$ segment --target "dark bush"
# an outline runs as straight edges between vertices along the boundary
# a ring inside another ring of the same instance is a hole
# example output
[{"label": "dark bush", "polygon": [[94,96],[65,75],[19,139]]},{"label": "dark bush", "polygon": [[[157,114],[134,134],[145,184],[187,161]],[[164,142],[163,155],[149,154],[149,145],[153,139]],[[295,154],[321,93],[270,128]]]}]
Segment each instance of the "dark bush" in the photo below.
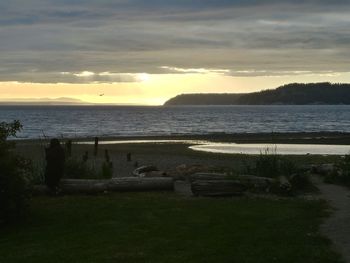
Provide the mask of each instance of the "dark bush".
[{"label": "dark bush", "polygon": [[1,122],[0,125],[0,222],[7,222],[16,220],[21,218],[24,214],[28,203],[27,202],[29,197],[30,183],[32,175],[32,166],[30,161],[23,158],[14,153],[13,148],[15,147],[14,143],[8,141],[8,137],[13,136],[22,128],[21,124],[17,121],[10,123]]}]

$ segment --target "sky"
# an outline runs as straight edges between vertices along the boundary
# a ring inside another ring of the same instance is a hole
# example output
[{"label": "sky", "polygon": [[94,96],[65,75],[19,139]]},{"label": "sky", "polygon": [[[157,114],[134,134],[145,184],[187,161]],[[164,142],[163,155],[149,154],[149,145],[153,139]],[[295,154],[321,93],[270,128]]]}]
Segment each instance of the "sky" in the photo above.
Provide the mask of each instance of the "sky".
[{"label": "sky", "polygon": [[183,93],[242,93],[274,88],[290,82],[350,82],[350,1],[340,0],[331,1],[319,0],[302,1],[272,0],[260,1],[244,0],[47,0],[0,0],[0,101],[24,99],[69,97],[95,103],[135,104],[160,105],[171,97]]}]

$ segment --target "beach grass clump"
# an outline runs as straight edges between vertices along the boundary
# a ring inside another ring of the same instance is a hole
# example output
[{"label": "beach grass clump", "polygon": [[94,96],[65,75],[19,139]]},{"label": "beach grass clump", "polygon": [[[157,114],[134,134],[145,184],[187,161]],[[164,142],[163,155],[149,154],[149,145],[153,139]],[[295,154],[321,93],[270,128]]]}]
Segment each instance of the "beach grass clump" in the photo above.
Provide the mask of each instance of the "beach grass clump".
[{"label": "beach grass clump", "polygon": [[16,154],[13,150],[15,146],[14,142],[9,142],[8,138],[12,136],[16,136],[16,133],[21,130],[22,127],[19,121],[14,121],[10,123],[2,122],[0,124],[0,222],[11,222],[22,218],[26,212],[30,191],[30,185],[33,169],[30,161]]},{"label": "beach grass clump", "polygon": [[264,152],[261,152],[256,161],[256,167],[255,171],[257,176],[271,178],[276,178],[280,176],[284,176],[289,177],[297,172],[297,167],[295,163],[291,160],[278,154],[276,149],[271,149],[267,148]]}]

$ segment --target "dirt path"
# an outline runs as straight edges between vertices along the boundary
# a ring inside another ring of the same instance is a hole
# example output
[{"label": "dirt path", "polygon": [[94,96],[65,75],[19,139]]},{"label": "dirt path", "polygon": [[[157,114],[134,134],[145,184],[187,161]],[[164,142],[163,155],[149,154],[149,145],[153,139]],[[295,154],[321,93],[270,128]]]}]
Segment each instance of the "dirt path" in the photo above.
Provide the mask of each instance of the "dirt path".
[{"label": "dirt path", "polygon": [[321,179],[315,177],[315,182],[320,190],[321,192],[322,198],[328,201],[334,210],[332,214],[324,223],[321,228],[322,233],[330,238],[334,244],[336,248],[343,256],[346,262],[350,262],[350,189],[340,186],[327,184],[323,183]]}]

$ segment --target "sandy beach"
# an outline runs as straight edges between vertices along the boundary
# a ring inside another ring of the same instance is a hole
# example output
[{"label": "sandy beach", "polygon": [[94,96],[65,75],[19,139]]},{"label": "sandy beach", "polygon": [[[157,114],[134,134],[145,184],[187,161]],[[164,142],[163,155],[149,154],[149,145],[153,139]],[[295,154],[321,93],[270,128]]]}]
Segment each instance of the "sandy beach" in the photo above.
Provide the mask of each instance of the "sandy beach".
[{"label": "sandy beach", "polygon": [[[99,138],[100,141],[97,158],[93,156],[94,146],[91,144],[79,144],[82,142],[93,142],[93,138],[79,138],[73,140],[72,154],[73,158],[80,160],[85,152],[89,152],[89,162],[99,166],[104,159],[105,150],[107,150],[113,163],[113,176],[121,177],[128,176],[132,176],[132,172],[136,166],[153,165],[164,171],[169,172],[173,171],[178,167],[182,165],[191,166],[195,165],[204,166],[208,166],[216,170],[226,170],[242,172],[248,166],[254,162],[256,156],[250,156],[239,154],[225,154],[198,152],[190,149],[191,143],[184,143],[166,142],[158,143],[154,141],[181,140],[223,142],[250,143],[279,143],[302,144],[323,144],[346,145],[350,144],[350,133],[272,133],[270,134],[223,134],[179,136],[137,137],[109,137]],[[17,150],[25,156],[33,159],[35,163],[41,164],[44,160],[44,149],[47,144],[47,140],[22,140],[17,142]],[[341,157],[335,156],[307,156],[290,156],[297,162],[301,164],[320,163],[331,162]],[[132,141],[147,140],[152,141],[149,143],[115,143],[103,144],[107,141],[127,141]],[[128,162],[126,157],[127,153],[131,153],[131,161]]]}]

